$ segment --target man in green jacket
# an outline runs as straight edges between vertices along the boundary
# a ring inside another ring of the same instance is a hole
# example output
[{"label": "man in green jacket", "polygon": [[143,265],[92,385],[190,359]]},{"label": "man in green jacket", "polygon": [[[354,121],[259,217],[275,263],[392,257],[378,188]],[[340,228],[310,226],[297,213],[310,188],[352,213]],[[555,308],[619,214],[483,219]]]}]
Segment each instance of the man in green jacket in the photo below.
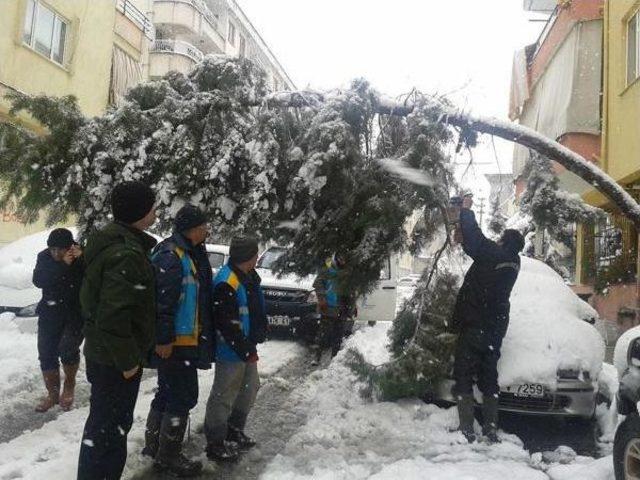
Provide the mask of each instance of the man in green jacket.
[{"label": "man in green jacket", "polygon": [[86,374],[91,386],[90,411],[84,430],[79,459],[78,480],[115,480],[121,477],[127,455],[127,435],[132,425],[134,409],[138,394],[143,367],[147,361],[155,342],[155,294],[154,275],[149,255],[157,240],[143,232],[155,222],[155,193],[142,182],[125,182],[116,186],[112,192],[111,203],[114,221],[89,237],[85,251],[86,270],[80,293],[80,300],[84,319]]}]

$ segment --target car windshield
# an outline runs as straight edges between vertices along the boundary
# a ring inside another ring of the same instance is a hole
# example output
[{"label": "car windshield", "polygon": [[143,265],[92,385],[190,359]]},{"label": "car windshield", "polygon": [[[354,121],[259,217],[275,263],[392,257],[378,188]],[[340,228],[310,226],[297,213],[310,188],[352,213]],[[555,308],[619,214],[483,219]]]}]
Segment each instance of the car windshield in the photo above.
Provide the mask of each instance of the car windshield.
[{"label": "car windshield", "polygon": [[259,260],[257,266],[259,268],[269,269],[273,269],[275,262],[286,252],[282,249],[268,249],[262,256]]},{"label": "car windshield", "polygon": [[207,254],[212,268],[217,268],[221,267],[224,263],[224,258],[225,258],[224,254],[216,252],[211,252]]}]

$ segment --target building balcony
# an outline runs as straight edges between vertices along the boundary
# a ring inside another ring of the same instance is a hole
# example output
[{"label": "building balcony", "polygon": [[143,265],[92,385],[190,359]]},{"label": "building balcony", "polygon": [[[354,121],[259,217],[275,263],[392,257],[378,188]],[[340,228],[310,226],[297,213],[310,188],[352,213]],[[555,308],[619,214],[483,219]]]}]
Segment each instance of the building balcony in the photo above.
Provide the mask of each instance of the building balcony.
[{"label": "building balcony", "polygon": [[148,39],[153,39],[154,33],[154,29],[153,24],[150,19],[129,0],[117,0],[116,5],[116,9],[126,18],[139,28]]},{"label": "building balcony", "polygon": [[155,78],[164,76],[168,72],[173,70],[185,73],[189,71],[204,58],[204,54],[197,48],[188,42],[177,40],[156,40],[152,45],[150,52],[150,77]]},{"label": "building balcony", "polygon": [[183,40],[193,45],[200,51],[206,54],[211,53],[225,53],[225,40],[219,29],[218,19],[202,0],[154,0],[154,23],[159,37]]}]

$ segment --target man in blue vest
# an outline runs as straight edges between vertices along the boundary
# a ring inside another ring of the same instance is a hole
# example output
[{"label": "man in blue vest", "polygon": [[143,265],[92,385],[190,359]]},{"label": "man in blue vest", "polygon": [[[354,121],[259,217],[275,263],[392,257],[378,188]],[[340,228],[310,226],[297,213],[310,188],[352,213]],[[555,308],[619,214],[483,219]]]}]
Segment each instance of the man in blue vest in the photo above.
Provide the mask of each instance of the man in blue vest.
[{"label": "man in blue vest", "polygon": [[152,256],[156,279],[156,342],[155,353],[152,363],[158,368],[158,389],[151,406],[146,425],[144,454],[155,457],[155,467],[180,477],[198,476],[202,468],[202,463],[190,460],[182,454],[182,444],[190,410],[196,406],[198,397],[198,369],[209,369],[213,360],[214,336],[212,324],[212,272],[204,243],[209,233],[209,228],[204,213],[195,206],[187,204],[178,211],[174,221],[174,233],[157,246]]},{"label": "man in blue vest", "polygon": [[346,253],[337,251],[334,256],[326,262],[316,278],[313,285],[318,298],[318,307],[321,315],[321,319],[319,328],[316,355],[312,365],[319,365],[323,352],[330,348],[333,357],[339,352],[345,332],[345,326],[347,319],[353,316],[354,310],[350,297],[340,285],[339,276],[340,272],[346,265]]},{"label": "man in blue vest", "polygon": [[221,268],[214,280],[214,324],[217,334],[215,377],[207,405],[205,419],[205,432],[207,440],[207,455],[209,459],[220,461],[231,461],[237,458],[238,450],[245,450],[255,446],[255,442],[244,433],[247,417],[255,401],[260,384],[257,367],[258,357],[256,345],[266,340],[267,322],[260,277],[255,270],[258,257],[258,244],[255,239],[247,237],[236,237],[231,240],[229,262]]}]

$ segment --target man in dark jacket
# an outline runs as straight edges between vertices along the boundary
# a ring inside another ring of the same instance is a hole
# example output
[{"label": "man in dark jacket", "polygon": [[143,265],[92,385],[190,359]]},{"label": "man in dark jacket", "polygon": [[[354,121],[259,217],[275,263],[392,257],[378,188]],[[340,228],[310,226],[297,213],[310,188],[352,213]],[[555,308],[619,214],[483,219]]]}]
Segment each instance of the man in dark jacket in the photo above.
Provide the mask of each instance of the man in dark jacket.
[{"label": "man in dark jacket", "polygon": [[353,316],[354,305],[352,305],[351,296],[340,287],[339,276],[340,271],[346,266],[346,254],[338,251],[331,259],[327,260],[314,281],[313,286],[318,298],[318,306],[321,316],[317,340],[316,358],[311,364],[318,365],[325,350],[330,349],[332,357],[336,356],[340,349],[345,332],[346,321]]},{"label": "man in dark jacket", "polygon": [[453,324],[459,335],[455,353],[454,374],[455,383],[454,393],[457,397],[461,431],[470,443],[476,440],[473,429],[474,415],[473,385],[476,378],[479,390],[483,393],[483,433],[492,442],[497,441],[498,398],[499,391],[497,367],[502,341],[508,327],[511,291],[519,273],[520,265],[519,252],[524,248],[524,240],[521,234],[514,230],[506,230],[498,242],[493,242],[484,236],[471,209],[471,200],[466,198],[460,213],[460,227],[463,249],[474,261],[467,273],[458,295],[454,312]]},{"label": "man in dark jacket", "polygon": [[267,321],[260,278],[255,269],[258,256],[258,244],[256,240],[248,237],[232,238],[229,263],[221,268],[214,280],[214,324],[217,334],[215,377],[207,405],[205,420],[205,432],[207,439],[207,456],[211,459],[221,461],[235,460],[238,451],[225,442],[231,442],[241,450],[253,447],[256,443],[244,433],[247,417],[255,401],[260,384],[257,367],[258,357],[256,345],[266,340]]},{"label": "man in dark jacket", "polygon": [[134,409],[138,394],[142,370],[155,344],[155,286],[153,269],[149,257],[150,251],[157,241],[143,231],[155,222],[155,193],[142,182],[124,182],[115,187],[110,198],[114,222],[89,237],[85,251],[86,270],[80,293],[82,311],[85,322],[85,353],[87,378],[91,385],[90,410],[85,426],[79,457],[78,480],[120,479],[127,455],[127,435],[132,425]]},{"label": "man in dark jacket", "polygon": [[198,368],[209,369],[213,360],[214,336],[212,322],[212,272],[204,243],[209,233],[209,228],[204,213],[195,206],[187,204],[179,210],[174,221],[174,234],[156,247],[152,259],[156,275],[156,361],[158,368],[158,388],[147,419],[144,453],[155,458],[156,467],[182,477],[199,475],[202,467],[200,462],[191,461],[182,454],[182,444],[190,410],[196,406],[198,398]]},{"label": "man in dark jacket", "polygon": [[[48,395],[42,399],[36,407],[36,411],[44,413],[58,403],[65,412],[70,409],[73,403],[76,379],[80,358],[79,347],[83,340],[79,296],[83,270],[82,252],[74,241],[72,232],[63,228],[52,230],[47,241],[48,248],[38,254],[36,266],[33,272],[33,284],[42,290],[42,297],[36,311],[38,315],[38,347],[39,361]],[[60,397],[60,378],[59,365],[61,361],[65,377],[62,395]]]}]

